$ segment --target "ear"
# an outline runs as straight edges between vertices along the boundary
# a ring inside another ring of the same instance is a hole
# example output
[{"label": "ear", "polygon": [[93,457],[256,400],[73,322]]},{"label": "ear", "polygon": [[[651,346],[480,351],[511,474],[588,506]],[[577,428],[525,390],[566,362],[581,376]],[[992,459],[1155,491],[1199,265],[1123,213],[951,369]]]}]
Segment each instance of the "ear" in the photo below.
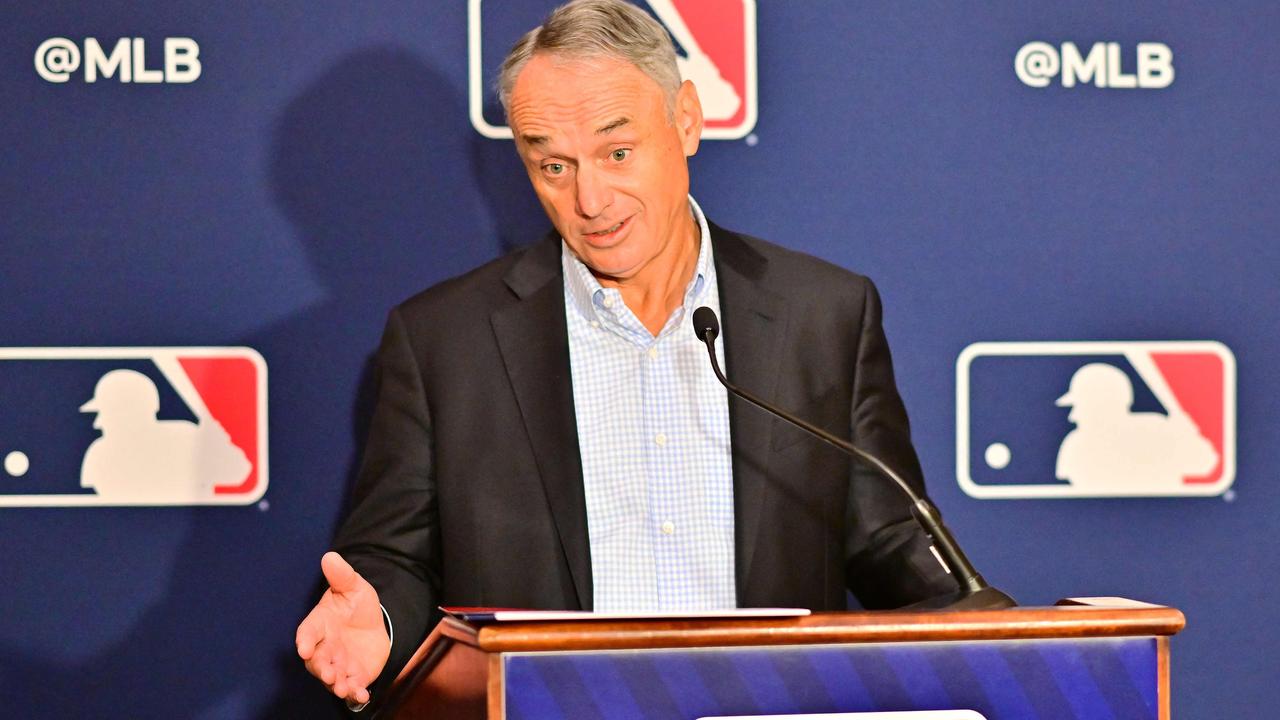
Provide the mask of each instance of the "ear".
[{"label": "ear", "polygon": [[686,158],[695,155],[699,146],[704,123],[703,112],[696,88],[691,81],[685,80],[677,92],[673,112],[675,125],[680,138],[682,147]]}]

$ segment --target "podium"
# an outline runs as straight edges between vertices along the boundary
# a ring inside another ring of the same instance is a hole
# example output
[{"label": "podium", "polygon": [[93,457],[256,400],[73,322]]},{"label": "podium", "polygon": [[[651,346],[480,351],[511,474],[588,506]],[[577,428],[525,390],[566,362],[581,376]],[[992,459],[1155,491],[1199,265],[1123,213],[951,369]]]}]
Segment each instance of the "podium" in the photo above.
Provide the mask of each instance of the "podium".
[{"label": "podium", "polygon": [[823,613],[791,618],[524,622],[473,625],[448,616],[440,622],[401,673],[375,717],[515,720],[668,719],[763,717],[832,713],[831,720],[862,717],[1008,720],[1034,718],[1115,718],[1119,720],[1166,720],[1169,716],[1169,640],[1186,622],[1177,609],[1114,598],[1063,600],[1056,606],[972,611],[892,611]]}]

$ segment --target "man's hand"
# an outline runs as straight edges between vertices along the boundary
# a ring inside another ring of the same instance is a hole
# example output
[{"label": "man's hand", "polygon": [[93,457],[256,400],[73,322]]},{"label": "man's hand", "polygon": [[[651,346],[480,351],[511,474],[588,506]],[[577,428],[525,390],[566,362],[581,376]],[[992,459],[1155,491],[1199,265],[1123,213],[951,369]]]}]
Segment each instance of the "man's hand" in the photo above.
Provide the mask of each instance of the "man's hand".
[{"label": "man's hand", "polygon": [[380,674],[389,657],[390,644],[376,590],[365,580],[337,552],[328,552],[322,557],[321,568],[330,587],[299,626],[296,635],[296,647],[309,672],[318,678],[339,698],[359,704],[369,702],[368,685]]}]

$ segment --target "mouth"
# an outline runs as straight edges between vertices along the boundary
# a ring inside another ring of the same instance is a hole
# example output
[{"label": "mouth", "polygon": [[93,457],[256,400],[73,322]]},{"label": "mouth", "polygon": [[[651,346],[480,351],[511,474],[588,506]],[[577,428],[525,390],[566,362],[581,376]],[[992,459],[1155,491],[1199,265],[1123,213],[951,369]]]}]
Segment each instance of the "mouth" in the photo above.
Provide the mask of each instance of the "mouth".
[{"label": "mouth", "polygon": [[593,232],[588,232],[583,234],[584,238],[590,243],[594,245],[606,245],[618,237],[630,224],[634,216],[631,216],[609,227]]}]

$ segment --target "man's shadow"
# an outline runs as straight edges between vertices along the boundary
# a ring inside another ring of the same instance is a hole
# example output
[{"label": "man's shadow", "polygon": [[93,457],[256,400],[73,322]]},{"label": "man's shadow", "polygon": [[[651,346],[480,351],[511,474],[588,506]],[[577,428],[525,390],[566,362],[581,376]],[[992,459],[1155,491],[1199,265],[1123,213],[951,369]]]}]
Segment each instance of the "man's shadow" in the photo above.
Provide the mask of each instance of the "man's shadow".
[{"label": "man's shadow", "polygon": [[[467,161],[464,138],[470,130],[463,99],[441,74],[404,50],[372,49],[349,56],[288,105],[277,128],[271,163],[271,183],[277,205],[293,221],[326,294],[322,302],[264,332],[258,346],[273,364],[292,373],[287,382],[310,391],[274,398],[273,412],[302,422],[282,422],[273,427],[274,471],[281,482],[273,488],[273,508],[290,501],[301,508],[315,502],[307,485],[319,480],[343,491],[324,498],[322,515],[308,531],[309,546],[302,552],[279,550],[299,565],[301,580],[291,587],[291,603],[271,631],[281,638],[279,657],[280,687],[270,707],[259,714],[262,718],[340,716],[340,706],[304,668],[293,647],[293,630],[325,588],[317,565],[346,509],[373,407],[376,382],[372,355],[388,309],[419,290],[495,257],[503,250],[487,226],[486,207]],[[349,449],[344,470],[316,464],[329,442]],[[359,377],[355,396],[332,396],[329,389],[349,387]],[[326,441],[315,432],[334,434]],[[349,435],[335,437],[345,427]]]},{"label": "man's shadow", "polygon": [[145,613],[124,639],[71,668],[0,649],[0,664],[24,705],[48,717],[231,718],[342,717],[341,704],[306,672],[294,649],[294,629],[322,592],[319,562],[345,509],[368,424],[374,392],[370,358],[388,309],[414,292],[496,257],[503,249],[486,214],[490,208],[474,178],[465,102],[444,76],[407,50],[378,46],[345,56],[289,103],[277,120],[267,161],[272,199],[293,225],[323,293],[318,303],[251,336],[218,339],[257,348],[268,362],[270,483],[263,507],[152,509],[159,512],[190,512],[191,522],[162,598]]},{"label": "man's shadow", "polygon": [[[295,627],[326,587],[317,565],[346,511],[375,402],[376,378],[372,352],[389,308],[421,289],[471,269],[540,236],[547,223],[510,143],[484,139],[470,125],[464,100],[445,77],[403,50],[375,49],[351,55],[288,105],[277,128],[271,167],[272,186],[277,203],[299,231],[312,265],[328,292],[322,302],[264,332],[257,345],[277,367],[290,369],[292,384],[322,392],[273,399],[275,417],[306,418],[304,423],[283,422],[273,426],[273,472],[295,481],[288,487],[273,486],[273,508],[286,501],[305,506],[315,501],[306,485],[316,477],[344,490],[339,498],[327,498],[322,505],[329,513],[310,532],[311,548],[293,555],[305,580],[290,587],[292,601],[272,631],[281,635],[280,688],[271,706],[258,717],[324,717],[341,707],[305,670],[292,645]],[[330,441],[351,449],[344,473],[313,463]],[[328,388],[347,387],[359,376],[357,395],[344,405],[328,395]],[[316,430],[349,428],[348,438],[320,439]],[[328,359],[334,353],[343,359],[337,366]]]},{"label": "man's shadow", "polygon": [[[540,205],[527,177],[527,172],[511,141],[489,139],[472,130],[471,156],[473,171],[478,181],[488,217],[492,218],[497,236],[503,251],[511,251],[538,239],[551,225]],[[489,118],[500,118],[504,113],[495,98],[485,104],[485,115]]]}]

